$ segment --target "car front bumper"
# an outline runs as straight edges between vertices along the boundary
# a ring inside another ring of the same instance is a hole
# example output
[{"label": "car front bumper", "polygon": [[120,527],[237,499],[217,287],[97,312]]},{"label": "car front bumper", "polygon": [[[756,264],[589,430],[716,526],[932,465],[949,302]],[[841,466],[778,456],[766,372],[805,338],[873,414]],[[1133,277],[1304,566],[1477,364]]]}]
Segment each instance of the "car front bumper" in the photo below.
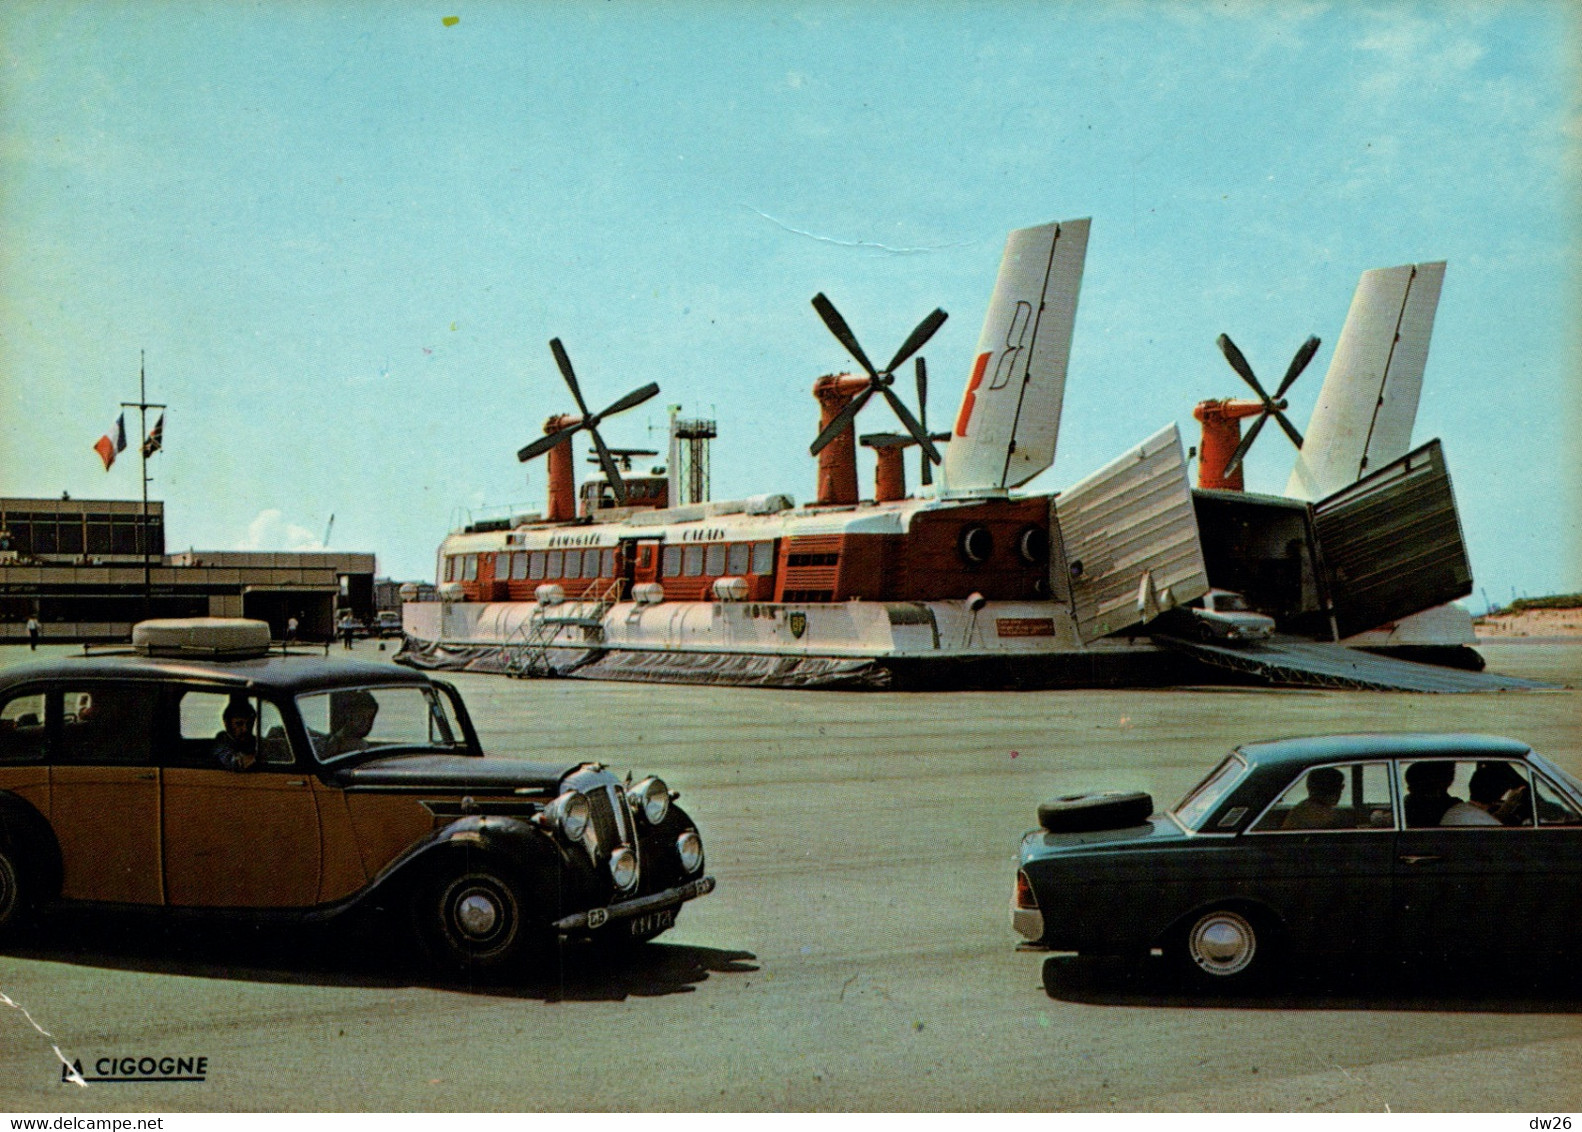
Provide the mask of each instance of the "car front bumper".
[{"label": "car front bumper", "polygon": [[715,879],[709,875],[682,885],[605,907],[591,909],[561,918],[550,926],[560,934],[578,933],[596,930],[610,923],[675,907],[712,892],[716,885]]}]

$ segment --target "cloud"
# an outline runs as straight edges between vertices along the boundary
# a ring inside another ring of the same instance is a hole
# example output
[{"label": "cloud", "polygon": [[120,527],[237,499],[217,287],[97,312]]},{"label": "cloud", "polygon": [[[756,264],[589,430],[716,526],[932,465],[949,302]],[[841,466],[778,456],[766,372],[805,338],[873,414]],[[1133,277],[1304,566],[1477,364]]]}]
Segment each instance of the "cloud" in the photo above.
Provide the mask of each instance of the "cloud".
[{"label": "cloud", "polygon": [[314,551],[323,549],[323,544],[315,534],[306,528],[287,521],[279,509],[270,508],[262,511],[249,523],[241,544],[242,550],[269,551]]}]

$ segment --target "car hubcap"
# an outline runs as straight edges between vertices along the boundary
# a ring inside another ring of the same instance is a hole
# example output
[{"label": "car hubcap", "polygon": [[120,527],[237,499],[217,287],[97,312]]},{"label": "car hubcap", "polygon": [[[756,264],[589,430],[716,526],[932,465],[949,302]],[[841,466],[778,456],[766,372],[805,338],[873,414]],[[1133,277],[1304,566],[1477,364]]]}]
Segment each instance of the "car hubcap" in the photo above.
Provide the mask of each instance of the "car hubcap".
[{"label": "car hubcap", "polygon": [[463,932],[473,939],[485,939],[495,928],[500,918],[500,908],[488,893],[472,892],[459,901],[456,910],[456,919]]},{"label": "car hubcap", "polygon": [[1216,976],[1230,976],[1245,970],[1253,961],[1256,951],[1256,937],[1251,925],[1243,916],[1223,910],[1204,917],[1194,927],[1189,938],[1189,950],[1194,963],[1203,971]]}]

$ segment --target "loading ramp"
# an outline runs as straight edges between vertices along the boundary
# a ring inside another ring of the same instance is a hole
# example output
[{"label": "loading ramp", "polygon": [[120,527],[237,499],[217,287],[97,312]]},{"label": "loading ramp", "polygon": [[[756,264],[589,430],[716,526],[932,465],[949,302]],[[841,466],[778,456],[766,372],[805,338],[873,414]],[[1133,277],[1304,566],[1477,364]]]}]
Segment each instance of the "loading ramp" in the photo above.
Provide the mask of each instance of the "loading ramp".
[{"label": "loading ramp", "polygon": [[1205,664],[1273,685],[1298,686],[1351,690],[1375,690],[1444,693],[1553,690],[1558,686],[1537,681],[1426,664],[1380,655],[1334,643],[1279,637],[1232,646],[1191,640],[1160,634],[1151,638],[1158,644],[1185,654]]}]

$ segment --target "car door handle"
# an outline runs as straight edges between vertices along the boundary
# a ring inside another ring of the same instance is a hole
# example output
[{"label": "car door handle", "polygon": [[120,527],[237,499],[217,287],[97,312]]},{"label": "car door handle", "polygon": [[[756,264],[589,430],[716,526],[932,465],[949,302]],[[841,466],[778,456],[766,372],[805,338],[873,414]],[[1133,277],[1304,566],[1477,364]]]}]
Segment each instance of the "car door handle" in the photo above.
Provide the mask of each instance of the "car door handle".
[{"label": "car door handle", "polygon": [[1443,860],[1442,855],[1432,854],[1410,854],[1403,855],[1398,859],[1402,862],[1409,865],[1417,865],[1436,862]]},{"label": "car door handle", "polygon": [[140,781],[151,781],[157,779],[157,774],[154,772],[138,773],[135,778]]},{"label": "car door handle", "polygon": [[294,786],[299,787],[306,786],[307,784],[306,780],[287,780],[285,784],[289,786]]}]

